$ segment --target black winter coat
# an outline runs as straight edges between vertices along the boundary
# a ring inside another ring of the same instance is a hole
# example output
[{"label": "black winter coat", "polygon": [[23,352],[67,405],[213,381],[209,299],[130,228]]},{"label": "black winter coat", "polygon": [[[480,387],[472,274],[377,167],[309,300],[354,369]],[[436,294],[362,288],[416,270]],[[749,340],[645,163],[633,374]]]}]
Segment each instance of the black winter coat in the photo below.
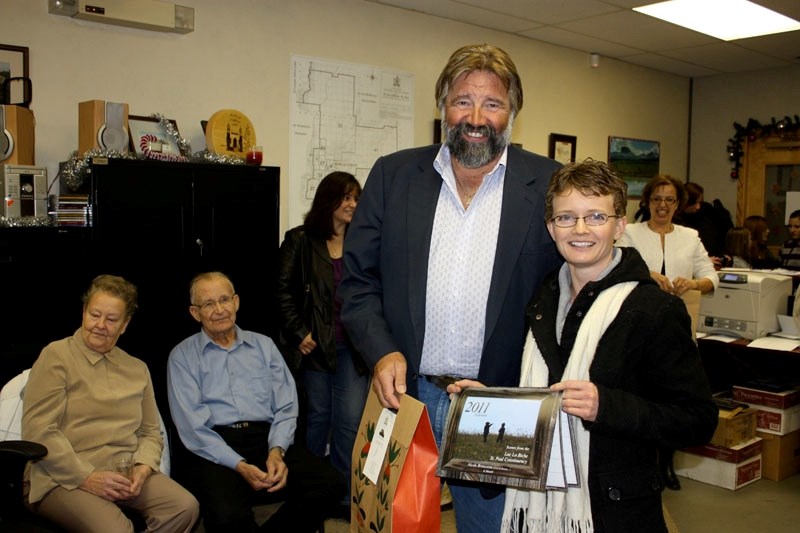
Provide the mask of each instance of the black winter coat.
[{"label": "black winter coat", "polygon": [[[319,371],[334,372],[336,364],[336,339],[335,328],[333,264],[325,241],[308,235],[302,225],[287,231],[281,247],[276,295],[281,321],[281,332],[285,343],[294,351],[310,331],[317,346],[311,354],[302,357],[303,368]],[[368,368],[350,344],[356,369],[363,374]]]},{"label": "black winter coat", "polygon": [[662,484],[657,463],[658,447],[678,449],[689,446],[706,444],[712,436],[718,420],[718,411],[712,400],[710,388],[691,334],[690,321],[685,305],[680,299],[661,290],[650,277],[648,267],[634,248],[619,248],[623,255],[620,263],[602,280],[588,283],[576,297],[566,317],[560,345],[556,337],[556,317],[559,298],[558,270],[547,278],[527,308],[528,322],[549,370],[549,384],[560,381],[582,320],[601,291],[620,282],[636,281],[640,282],[624,302],[617,316],[600,339],[590,369],[590,380],[598,387],[599,405],[595,422],[583,422],[590,435],[589,468],[589,486],[595,532],[666,532],[661,503]]}]

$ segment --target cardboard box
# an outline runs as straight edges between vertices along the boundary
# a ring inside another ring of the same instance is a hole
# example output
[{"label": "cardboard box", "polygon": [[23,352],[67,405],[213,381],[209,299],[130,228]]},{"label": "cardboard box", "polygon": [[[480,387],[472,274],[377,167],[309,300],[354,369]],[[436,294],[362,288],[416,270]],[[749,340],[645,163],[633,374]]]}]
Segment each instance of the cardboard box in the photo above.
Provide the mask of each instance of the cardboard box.
[{"label": "cardboard box", "polygon": [[710,444],[703,446],[690,447],[683,450],[685,452],[703,456],[731,463],[740,463],[752,457],[762,454],[762,440],[759,436],[753,439],[729,448]]},{"label": "cardboard box", "polygon": [[791,476],[800,471],[800,429],[782,436],[759,431],[757,433],[763,440],[762,465],[762,475],[765,479],[780,481]]},{"label": "cardboard box", "polygon": [[737,408],[733,410],[720,409],[718,425],[710,442],[711,444],[728,448],[754,439],[756,435],[756,410],[752,408],[746,409]]},{"label": "cardboard box", "polygon": [[778,392],[769,391],[748,387],[734,385],[732,392],[733,399],[740,402],[779,409],[786,409],[796,405],[800,405],[800,388],[796,388]]},{"label": "cardboard box", "polygon": [[702,482],[732,490],[736,490],[761,479],[762,455],[757,455],[739,463],[733,463],[681,451],[676,451],[674,457],[674,468],[677,475]]},{"label": "cardboard box", "polygon": [[785,435],[800,428],[800,405],[795,406],[787,409],[779,409],[762,406],[755,406],[756,412],[757,430],[778,435]]}]

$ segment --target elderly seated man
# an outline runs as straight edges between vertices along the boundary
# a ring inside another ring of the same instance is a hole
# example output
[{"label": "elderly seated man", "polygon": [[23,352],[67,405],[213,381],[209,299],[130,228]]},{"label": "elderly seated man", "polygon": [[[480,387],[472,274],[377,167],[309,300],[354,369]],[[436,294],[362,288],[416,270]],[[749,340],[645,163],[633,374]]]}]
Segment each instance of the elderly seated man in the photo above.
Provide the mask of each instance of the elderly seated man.
[{"label": "elderly seated man", "polygon": [[201,331],[184,340],[171,351],[168,363],[168,396],[173,419],[182,442],[190,452],[186,472],[186,484],[199,500],[206,531],[258,531],[252,510],[253,504],[283,501],[283,506],[260,527],[262,531],[312,532],[317,529],[326,516],[330,515],[345,493],[344,481],[332,467],[300,446],[292,446],[298,412],[298,399],[294,381],[278,349],[268,337],[236,327],[236,316],[240,302],[230,279],[219,271],[197,275],[190,284],[190,313],[202,326]]}]

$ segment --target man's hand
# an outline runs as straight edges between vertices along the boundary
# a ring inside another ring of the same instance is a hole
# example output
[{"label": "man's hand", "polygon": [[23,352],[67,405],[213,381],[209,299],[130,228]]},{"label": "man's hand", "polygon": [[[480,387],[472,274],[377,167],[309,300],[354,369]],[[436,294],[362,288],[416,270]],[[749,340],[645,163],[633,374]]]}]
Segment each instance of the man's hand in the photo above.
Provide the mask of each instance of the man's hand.
[{"label": "man's hand", "polygon": [[80,489],[100,497],[108,501],[112,502],[130,497],[132,484],[124,475],[108,471],[94,471],[79,486]]},{"label": "man's hand", "polygon": [[235,471],[240,474],[251,487],[255,490],[269,489],[272,485],[268,481],[269,477],[268,474],[256,466],[249,464],[244,461],[240,461],[236,466]]},{"label": "man's hand", "polygon": [[553,391],[563,391],[562,402],[562,411],[568,414],[576,416],[586,421],[593,422],[596,420],[599,403],[599,395],[598,390],[595,384],[589,381],[580,380],[569,380],[553,384],[549,389]]},{"label": "man's hand", "polygon": [[266,463],[268,477],[266,482],[270,485],[267,491],[270,492],[275,492],[285,487],[288,479],[288,469],[283,459],[282,453],[276,448],[272,448],[269,452]]},{"label": "man's hand", "polygon": [[487,386],[482,383],[474,380],[468,379],[461,379],[447,386],[446,392],[450,394],[459,393],[463,390],[472,387],[476,387],[483,388]]},{"label": "man's hand", "polygon": [[401,395],[405,394],[407,390],[406,383],[406,377],[407,365],[406,360],[402,353],[398,352],[391,352],[380,359],[375,366],[373,373],[373,386],[383,407],[394,409],[399,409],[400,405],[399,399]]}]

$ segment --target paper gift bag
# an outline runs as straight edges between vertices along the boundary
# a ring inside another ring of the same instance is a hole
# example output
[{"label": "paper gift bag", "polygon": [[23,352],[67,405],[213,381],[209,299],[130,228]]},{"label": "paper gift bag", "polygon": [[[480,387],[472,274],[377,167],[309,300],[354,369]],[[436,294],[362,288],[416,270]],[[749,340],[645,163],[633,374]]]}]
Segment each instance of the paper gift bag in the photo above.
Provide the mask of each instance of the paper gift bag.
[{"label": "paper gift bag", "polygon": [[423,404],[407,395],[401,396],[400,407],[396,413],[381,406],[375,391],[371,389],[360,424],[352,455],[353,474],[351,484],[352,495],[350,529],[351,533],[412,532],[428,533],[440,531],[440,480],[435,474],[438,458],[438,453],[426,408]]}]

